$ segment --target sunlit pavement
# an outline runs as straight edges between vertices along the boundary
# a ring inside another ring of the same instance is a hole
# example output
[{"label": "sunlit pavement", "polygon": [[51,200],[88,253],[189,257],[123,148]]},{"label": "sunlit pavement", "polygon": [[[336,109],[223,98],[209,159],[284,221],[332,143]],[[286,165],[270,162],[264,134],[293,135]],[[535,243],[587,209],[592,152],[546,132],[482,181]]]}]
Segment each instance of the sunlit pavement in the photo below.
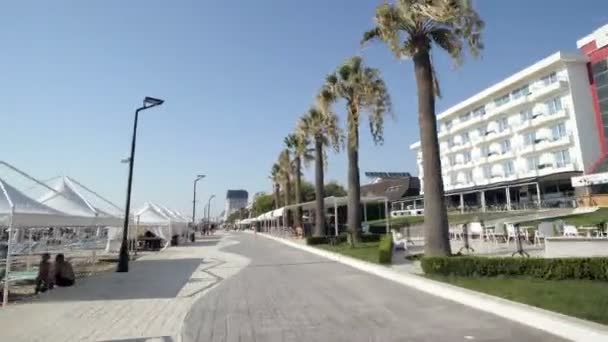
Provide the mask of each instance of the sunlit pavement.
[{"label": "sunlit pavement", "polygon": [[556,337],[493,315],[429,295],[325,259],[252,234],[236,233],[231,238],[241,243],[223,248],[223,252],[234,253],[250,259],[251,263],[231,278],[224,280],[195,302],[187,316],[183,327],[182,336],[184,341],[408,341],[559,341]]}]

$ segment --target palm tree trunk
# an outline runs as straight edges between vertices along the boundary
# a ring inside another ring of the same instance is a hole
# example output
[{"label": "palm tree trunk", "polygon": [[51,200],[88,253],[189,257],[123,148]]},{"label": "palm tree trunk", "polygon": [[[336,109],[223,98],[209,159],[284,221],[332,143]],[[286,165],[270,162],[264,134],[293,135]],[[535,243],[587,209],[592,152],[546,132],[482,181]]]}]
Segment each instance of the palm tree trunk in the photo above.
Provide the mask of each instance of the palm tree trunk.
[{"label": "palm tree trunk", "polygon": [[315,212],[316,217],[315,222],[314,236],[321,236],[325,235],[325,217],[324,196],[325,198],[324,189],[323,143],[321,139],[317,138],[315,141]]},{"label": "palm tree trunk", "polygon": [[435,100],[431,63],[428,51],[422,51],[414,55],[413,59],[418,93],[419,121],[423,166],[424,213],[425,251],[425,256],[445,256],[451,254],[447,215],[445,205],[444,190],[440,159],[439,146],[436,127]]},{"label": "palm tree trunk", "polygon": [[[296,155],[295,164],[295,174],[296,172],[295,179],[295,203],[298,204],[302,203],[301,184],[301,157]],[[295,227],[302,227],[302,208],[298,206],[295,211],[295,215],[294,220]]]},{"label": "palm tree trunk", "polygon": [[[285,206],[291,204],[291,180],[289,176],[290,175],[286,175],[285,190]],[[290,211],[286,209],[285,208],[284,215],[285,220],[284,223],[284,227],[290,227],[291,225],[290,215]]]},{"label": "palm tree trunk", "polygon": [[358,161],[358,149],[359,135],[358,131],[359,127],[358,116],[354,108],[349,108],[349,115],[348,125],[349,125],[347,154],[348,158],[348,187],[347,200],[348,204],[347,213],[347,223],[351,238],[350,242],[352,246],[359,241],[359,233],[361,221],[360,190],[359,168]]},{"label": "palm tree trunk", "polygon": [[280,185],[277,181],[275,184],[274,182],[274,195],[275,209],[277,209],[281,207],[280,198]]}]

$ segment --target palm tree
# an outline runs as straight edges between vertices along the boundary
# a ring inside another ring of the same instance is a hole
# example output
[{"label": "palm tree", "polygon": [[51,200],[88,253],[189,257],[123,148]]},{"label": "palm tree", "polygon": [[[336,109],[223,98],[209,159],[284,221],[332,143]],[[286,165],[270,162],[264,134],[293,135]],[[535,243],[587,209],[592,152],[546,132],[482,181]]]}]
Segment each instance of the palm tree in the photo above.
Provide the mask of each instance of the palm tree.
[{"label": "palm tree", "polygon": [[[284,149],[279,155],[280,177],[282,181],[283,185],[284,201],[285,206],[291,205],[291,176],[293,172],[293,168],[291,162],[291,158],[290,153],[288,149]],[[287,209],[284,215],[285,215],[284,227],[290,227],[290,217],[289,212]]]},{"label": "palm tree", "polygon": [[[295,204],[299,204],[303,202],[301,187],[302,183],[301,179],[302,173],[302,163],[307,164],[312,159],[309,148],[309,140],[304,136],[293,133],[284,138],[284,143],[293,157],[293,170],[295,178],[294,186],[295,188]],[[302,227],[302,208],[298,206],[296,209],[296,213],[294,219],[294,223],[296,227]]]},{"label": "palm tree", "polygon": [[316,211],[314,236],[323,236],[325,232],[324,181],[324,148],[329,145],[339,152],[341,141],[341,133],[338,124],[338,118],[332,111],[323,112],[314,106],[305,114],[301,118],[297,127],[297,135],[301,136],[314,142],[315,176],[315,213]]},{"label": "palm tree", "polygon": [[472,6],[470,0],[397,0],[393,3],[384,3],[377,7],[375,17],[376,28],[364,33],[362,43],[376,38],[386,43],[398,59],[412,58],[418,92],[418,117],[420,129],[421,147],[423,155],[423,184],[425,207],[425,255],[436,256],[451,255],[447,216],[444,199],[444,191],[436,126],[435,98],[440,96],[439,84],[432,65],[431,52],[433,46],[448,52],[458,65],[463,59],[463,45],[467,45],[472,56],[477,56],[482,49],[481,34],[484,24]]},{"label": "palm tree", "polygon": [[280,202],[280,167],[278,163],[274,163],[271,170],[271,174],[270,179],[271,179],[273,183],[274,203],[275,209],[277,209],[281,207]]},{"label": "palm tree", "polygon": [[391,112],[391,103],[387,88],[380,74],[379,70],[365,66],[361,57],[356,56],[347,60],[333,73],[327,76],[326,81],[318,97],[319,105],[322,111],[327,111],[337,100],[342,99],[346,100],[348,136],[347,141],[348,171],[348,208],[347,223],[351,238],[351,244],[357,243],[361,220],[360,180],[358,155],[359,143],[359,126],[361,114],[368,113],[370,130],[375,143],[381,143],[383,139],[383,129],[384,115]]}]

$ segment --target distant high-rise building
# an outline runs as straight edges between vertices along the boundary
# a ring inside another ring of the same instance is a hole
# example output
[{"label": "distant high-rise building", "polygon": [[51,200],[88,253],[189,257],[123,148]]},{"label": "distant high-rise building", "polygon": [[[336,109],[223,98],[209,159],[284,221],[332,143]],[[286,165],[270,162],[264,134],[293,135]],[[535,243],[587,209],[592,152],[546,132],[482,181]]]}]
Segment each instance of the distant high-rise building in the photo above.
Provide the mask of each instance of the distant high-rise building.
[{"label": "distant high-rise building", "polygon": [[226,220],[230,215],[238,210],[246,207],[248,203],[248,192],[245,190],[227,190],[226,201],[224,213],[224,220]]}]

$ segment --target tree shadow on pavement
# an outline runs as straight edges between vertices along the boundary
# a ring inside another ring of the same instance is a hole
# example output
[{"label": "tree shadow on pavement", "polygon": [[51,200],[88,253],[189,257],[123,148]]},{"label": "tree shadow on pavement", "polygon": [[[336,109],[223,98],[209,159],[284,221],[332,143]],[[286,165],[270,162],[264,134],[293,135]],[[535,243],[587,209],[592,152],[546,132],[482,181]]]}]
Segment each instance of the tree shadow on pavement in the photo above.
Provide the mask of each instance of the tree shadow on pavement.
[{"label": "tree shadow on pavement", "polygon": [[95,300],[115,300],[148,299],[175,298],[184,285],[188,282],[192,274],[201,263],[203,259],[174,259],[172,260],[141,260],[130,263],[130,269],[128,273],[107,272],[94,275],[86,278],[78,279],[76,285],[72,287],[56,288],[44,294],[39,298],[40,302],[90,301]]}]

